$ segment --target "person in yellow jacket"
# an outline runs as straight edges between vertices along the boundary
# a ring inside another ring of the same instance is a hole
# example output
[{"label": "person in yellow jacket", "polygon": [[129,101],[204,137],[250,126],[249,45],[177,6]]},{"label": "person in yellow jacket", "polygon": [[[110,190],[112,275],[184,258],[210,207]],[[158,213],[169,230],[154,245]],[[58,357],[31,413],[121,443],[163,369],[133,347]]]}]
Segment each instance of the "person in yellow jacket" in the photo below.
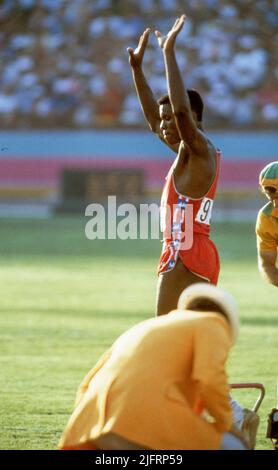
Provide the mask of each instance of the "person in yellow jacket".
[{"label": "person in yellow jacket", "polygon": [[134,326],[120,336],[84,379],[77,393],[76,406],[60,440],[59,448],[65,450],[74,449],[129,450],[142,449],[165,450],[183,450],[246,449],[242,433],[234,427],[229,395],[229,388],[225,367],[229,351],[238,336],[239,324],[236,306],[233,298],[228,292],[207,283],[197,283],[184,290],[179,299],[178,308],[167,315],[149,319]]},{"label": "person in yellow jacket", "polygon": [[263,277],[271,284],[278,287],[278,268],[276,267],[278,244],[278,161],[275,161],[267,165],[261,172],[259,180],[261,190],[265,194],[269,201],[258,213],[256,227],[258,262],[259,269]]}]

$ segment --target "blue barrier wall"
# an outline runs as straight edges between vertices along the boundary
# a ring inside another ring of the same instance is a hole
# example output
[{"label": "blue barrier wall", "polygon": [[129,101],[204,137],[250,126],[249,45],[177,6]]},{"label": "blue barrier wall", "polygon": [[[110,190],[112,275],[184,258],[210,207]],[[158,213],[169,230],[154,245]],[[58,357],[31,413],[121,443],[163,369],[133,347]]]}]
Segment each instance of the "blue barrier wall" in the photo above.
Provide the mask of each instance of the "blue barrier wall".
[{"label": "blue barrier wall", "polygon": [[[146,189],[150,194],[159,195],[165,178],[175,154],[154,135],[147,131],[90,131],[67,131],[5,132],[1,131],[0,136],[0,195],[1,199],[18,198],[46,199],[58,193],[60,176],[64,168],[98,168],[102,167],[133,168],[142,168],[145,172]],[[230,132],[208,133],[214,145],[220,148],[223,156],[221,167],[219,191],[257,191],[258,183],[258,175],[263,166],[271,161],[278,160],[278,135],[273,132]]]},{"label": "blue barrier wall", "polygon": [[[106,157],[118,159],[136,159],[142,157],[150,157],[154,159],[163,159],[171,158],[171,151],[153,135],[147,131],[89,131],[49,131],[23,132],[3,131],[0,134],[0,159],[15,158],[57,158],[73,157],[77,159],[81,158]],[[278,154],[278,134],[274,132],[225,132],[207,133],[213,143],[222,150],[225,159],[276,159]]]}]

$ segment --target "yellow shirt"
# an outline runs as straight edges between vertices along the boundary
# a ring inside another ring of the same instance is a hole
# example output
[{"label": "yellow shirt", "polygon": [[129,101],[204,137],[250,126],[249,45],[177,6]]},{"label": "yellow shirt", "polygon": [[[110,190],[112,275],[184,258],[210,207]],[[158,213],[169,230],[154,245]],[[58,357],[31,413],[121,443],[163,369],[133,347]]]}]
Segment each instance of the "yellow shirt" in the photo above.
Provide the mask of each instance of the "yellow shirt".
[{"label": "yellow shirt", "polygon": [[278,250],[278,217],[273,215],[273,206],[271,202],[269,202],[259,211],[257,219],[256,227],[257,243],[258,251],[269,250]]},{"label": "yellow shirt", "polygon": [[[229,388],[225,371],[225,364],[231,344],[228,325],[224,317],[219,313],[174,311],[167,315],[147,320],[135,326],[122,335],[102,357],[95,367],[87,374],[78,391],[76,407],[60,441],[59,449],[76,449],[106,433],[113,432],[131,441],[155,450],[172,449],[216,449],[220,448],[221,434],[229,430],[232,424],[232,414],[229,399]],[[194,410],[200,401],[213,418],[214,422],[210,422]]]}]

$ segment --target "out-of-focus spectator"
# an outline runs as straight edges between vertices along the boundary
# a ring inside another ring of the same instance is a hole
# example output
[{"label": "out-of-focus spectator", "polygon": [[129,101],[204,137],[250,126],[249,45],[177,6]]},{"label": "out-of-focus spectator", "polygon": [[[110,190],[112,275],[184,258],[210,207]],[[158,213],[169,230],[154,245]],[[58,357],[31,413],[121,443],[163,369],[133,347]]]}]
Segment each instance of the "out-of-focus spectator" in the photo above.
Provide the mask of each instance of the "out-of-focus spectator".
[{"label": "out-of-focus spectator", "polygon": [[7,124],[7,125],[11,124],[16,116],[16,113],[18,109],[18,105],[15,93],[13,87],[6,86],[5,88],[4,86],[2,93],[0,93],[0,117],[2,124],[3,125]]},{"label": "out-of-focus spectator", "polygon": [[[104,127],[144,127],[144,123],[134,95],[132,80],[128,66],[127,47],[136,44],[139,36],[146,27],[166,31],[173,20],[185,11],[188,17],[181,38],[176,47],[177,57],[187,86],[199,89],[205,101],[207,122],[211,127],[248,128],[272,128],[278,124],[278,98],[277,94],[278,62],[277,30],[278,18],[278,0],[188,0],[185,7],[183,0],[144,0],[138,1],[101,0],[2,0],[0,7],[0,41],[1,51],[0,74],[0,122],[3,127],[13,128],[36,127],[68,127],[81,128]],[[158,99],[166,90],[163,59],[153,37],[144,62],[146,76],[150,78],[152,87]]]}]

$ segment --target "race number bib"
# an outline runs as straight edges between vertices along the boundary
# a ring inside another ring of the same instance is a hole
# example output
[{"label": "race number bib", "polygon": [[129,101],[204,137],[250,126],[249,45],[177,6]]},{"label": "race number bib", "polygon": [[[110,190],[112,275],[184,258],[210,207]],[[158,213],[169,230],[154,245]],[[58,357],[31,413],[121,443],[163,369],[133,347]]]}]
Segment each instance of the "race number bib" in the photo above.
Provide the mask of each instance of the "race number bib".
[{"label": "race number bib", "polygon": [[211,215],[212,211],[213,204],[213,200],[209,198],[204,198],[202,201],[201,205],[197,214],[195,218],[195,221],[208,225],[210,224]]}]

